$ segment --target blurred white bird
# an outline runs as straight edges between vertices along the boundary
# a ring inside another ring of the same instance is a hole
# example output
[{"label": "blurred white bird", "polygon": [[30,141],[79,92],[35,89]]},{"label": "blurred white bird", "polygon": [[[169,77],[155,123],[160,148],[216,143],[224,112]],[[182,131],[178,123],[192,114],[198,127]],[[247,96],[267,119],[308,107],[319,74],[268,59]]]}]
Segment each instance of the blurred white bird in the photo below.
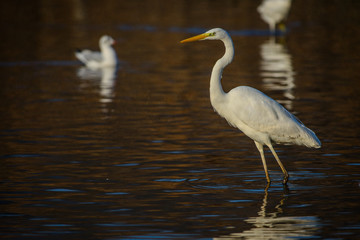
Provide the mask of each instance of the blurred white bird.
[{"label": "blurred white bird", "polygon": [[[276,30],[276,25],[282,21],[287,17],[289,10],[291,6],[291,0],[263,0],[261,4],[257,9],[262,19],[269,24],[270,30],[273,34]],[[280,30],[284,31],[285,30],[285,25],[282,30],[281,28]]]},{"label": "blurred white bird", "polygon": [[230,125],[239,129],[254,141],[260,153],[266,176],[268,182],[270,182],[263,149],[263,145],[267,145],[271,151],[281,168],[284,175],[283,184],[287,183],[289,175],[272,147],[272,143],[293,144],[317,148],[321,148],[321,143],[313,131],[309,129],[281,105],[277,102],[263,93],[253,88],[245,86],[236,87],[227,93],[224,92],[221,83],[223,69],[232,62],[234,54],[234,48],[232,40],[228,33],[224,30],[220,28],[214,28],[202,34],[181,41],[181,43],[190,42],[200,40],[221,40],[225,46],[225,55],[217,61],[212,70],[210,82],[210,100],[213,107],[216,112],[227,120]]},{"label": "blurred white bird", "polygon": [[100,48],[101,52],[88,50],[89,49],[79,50],[75,51],[75,55],[78,59],[79,60],[88,67],[91,68],[111,67],[115,67],[118,61],[116,53],[112,46],[113,45],[115,44],[115,40],[111,37],[107,35],[105,35],[100,38],[99,43]]}]

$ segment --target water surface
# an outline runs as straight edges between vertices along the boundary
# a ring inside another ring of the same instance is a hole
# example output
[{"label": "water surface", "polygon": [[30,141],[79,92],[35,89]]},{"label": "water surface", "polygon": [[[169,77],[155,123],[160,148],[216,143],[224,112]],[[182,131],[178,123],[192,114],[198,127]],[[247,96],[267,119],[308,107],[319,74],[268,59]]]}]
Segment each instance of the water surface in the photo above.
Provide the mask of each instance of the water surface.
[{"label": "water surface", "polygon": [[[259,18],[256,8],[259,2],[250,0],[228,1],[150,1],[106,1],[102,4],[95,1],[30,1],[19,4],[15,1],[1,1],[1,29],[4,37],[0,43],[1,111],[0,145],[1,177],[1,238],[8,239],[286,239],[355,239],[360,235],[359,198],[360,171],[359,84],[359,1],[294,0],[287,23],[289,31],[285,36],[274,38],[267,33],[267,25]],[[232,35],[236,51],[233,63],[223,71],[223,86],[226,91],[239,85],[248,85],[257,88],[280,102],[317,133],[324,147],[315,150],[294,146],[274,146],[291,176],[288,186],[281,185],[282,175],[270,152],[266,151],[272,184],[267,187],[260,157],[253,142],[214,113],[209,101],[209,79],[212,66],[223,53],[222,43],[215,41],[199,42],[183,45],[178,41],[214,27],[224,27]],[[73,51],[79,47],[97,49],[98,38],[105,33],[117,39],[116,49],[120,62],[118,68],[89,71],[74,58]]]}]

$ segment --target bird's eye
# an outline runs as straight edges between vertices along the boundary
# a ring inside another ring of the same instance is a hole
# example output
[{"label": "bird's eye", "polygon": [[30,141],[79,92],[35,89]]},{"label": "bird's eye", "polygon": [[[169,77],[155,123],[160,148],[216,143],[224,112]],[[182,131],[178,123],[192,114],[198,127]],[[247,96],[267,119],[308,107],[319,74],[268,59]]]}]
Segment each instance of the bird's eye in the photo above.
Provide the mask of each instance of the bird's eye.
[{"label": "bird's eye", "polygon": [[208,35],[210,36],[215,36],[216,34],[216,32],[213,32]]}]

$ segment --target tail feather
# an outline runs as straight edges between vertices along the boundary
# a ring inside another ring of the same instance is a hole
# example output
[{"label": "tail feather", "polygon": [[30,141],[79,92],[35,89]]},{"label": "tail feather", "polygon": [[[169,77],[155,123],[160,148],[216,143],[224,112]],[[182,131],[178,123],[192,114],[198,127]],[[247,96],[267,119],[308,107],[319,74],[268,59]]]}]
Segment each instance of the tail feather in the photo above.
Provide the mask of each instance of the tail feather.
[{"label": "tail feather", "polygon": [[75,54],[76,58],[80,61],[85,64],[87,63],[87,60],[85,56],[84,56],[82,52],[84,51],[81,49],[76,49]]},{"label": "tail feather", "polygon": [[306,127],[304,127],[303,132],[305,136],[304,137],[303,144],[308,147],[313,148],[321,148],[321,143],[320,141],[314,132],[310,129]]}]

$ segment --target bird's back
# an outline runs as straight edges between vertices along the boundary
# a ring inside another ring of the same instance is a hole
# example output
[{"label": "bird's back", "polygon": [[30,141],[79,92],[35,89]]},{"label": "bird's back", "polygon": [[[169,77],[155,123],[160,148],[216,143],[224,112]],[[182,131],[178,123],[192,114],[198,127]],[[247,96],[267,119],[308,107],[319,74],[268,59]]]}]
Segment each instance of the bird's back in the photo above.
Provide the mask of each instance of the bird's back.
[{"label": "bird's back", "polygon": [[266,140],[273,142],[285,144],[289,144],[304,145],[308,147],[320,148],[321,144],[315,133],[304,125],[304,124],[277,102],[263,93],[251,87],[242,86],[232,89],[227,95],[223,109],[216,109],[231,125],[238,128],[251,138],[259,142],[266,144]]},{"label": "bird's back", "polygon": [[101,63],[103,60],[101,52],[92,51],[87,49],[83,50],[78,50],[75,52],[75,56],[82,62],[86,65],[90,62],[96,62]]}]

